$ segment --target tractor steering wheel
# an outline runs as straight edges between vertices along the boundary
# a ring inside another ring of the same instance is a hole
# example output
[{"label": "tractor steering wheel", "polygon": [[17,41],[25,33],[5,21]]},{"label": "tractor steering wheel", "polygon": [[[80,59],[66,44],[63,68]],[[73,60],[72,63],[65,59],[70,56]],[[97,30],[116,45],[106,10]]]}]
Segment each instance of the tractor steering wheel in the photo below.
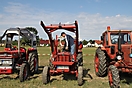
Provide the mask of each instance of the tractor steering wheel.
[{"label": "tractor steering wheel", "polygon": [[118,42],[118,38],[113,38],[112,40],[112,44],[116,44]]}]

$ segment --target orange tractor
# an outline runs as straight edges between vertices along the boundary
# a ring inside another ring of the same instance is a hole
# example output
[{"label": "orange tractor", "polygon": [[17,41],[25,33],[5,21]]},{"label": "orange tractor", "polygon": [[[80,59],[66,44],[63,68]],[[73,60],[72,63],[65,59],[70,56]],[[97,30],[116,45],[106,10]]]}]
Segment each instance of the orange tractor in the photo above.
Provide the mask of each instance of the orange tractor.
[{"label": "orange tractor", "polygon": [[108,75],[109,80],[109,84],[111,88],[118,88],[120,85],[119,86],[120,80],[119,72],[132,73],[132,43],[131,45],[132,39],[132,31],[130,30],[110,30],[110,26],[108,26],[107,29],[108,30],[104,32],[101,37],[102,43],[102,44],[104,46],[97,48],[95,55],[94,63],[95,71],[96,75],[100,77],[103,77]]},{"label": "orange tractor", "polygon": [[[76,74],[77,79],[78,81],[78,85],[82,85],[83,83],[83,69],[82,65],[83,61],[82,48],[82,44],[80,43],[79,45],[78,37],[79,39],[78,32],[78,24],[76,20],[74,24],[60,24],[62,23],[56,24],[52,24],[48,26],[45,26],[43,22],[41,20],[41,25],[44,30],[47,34],[49,38],[50,42],[51,50],[51,56],[49,62],[49,66],[45,66],[43,69],[42,78],[44,84],[48,84],[46,83],[50,82],[50,76],[56,74],[64,74],[62,73]],[[59,39],[59,35],[58,37],[57,34],[55,39],[51,39],[54,37],[52,37],[52,33],[57,30],[63,30],[61,29],[71,32],[75,33],[76,37],[74,41],[75,45],[75,51],[73,55],[68,51],[63,51],[61,47],[60,43],[62,43],[64,42]]]}]

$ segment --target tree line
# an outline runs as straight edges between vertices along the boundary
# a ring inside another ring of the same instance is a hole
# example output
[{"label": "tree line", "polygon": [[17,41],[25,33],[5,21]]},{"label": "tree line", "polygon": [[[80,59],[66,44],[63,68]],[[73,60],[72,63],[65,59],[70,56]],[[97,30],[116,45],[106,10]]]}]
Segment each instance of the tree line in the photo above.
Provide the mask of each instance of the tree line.
[{"label": "tree line", "polygon": [[[32,27],[26,27],[26,29],[30,31],[31,32],[32,32],[36,35],[37,35],[36,39],[37,41],[37,45],[39,45],[39,43],[42,38],[39,38],[38,32],[36,28]],[[21,44],[25,46],[29,41],[27,40],[29,39],[21,38],[20,40]],[[96,43],[95,42],[94,40],[88,40],[90,41],[84,40],[82,41],[83,45],[87,45],[88,41],[89,42],[92,44]],[[19,40],[15,40],[11,43],[14,45],[17,45],[18,41]],[[2,40],[1,43],[5,43],[5,40]]]},{"label": "tree line", "polygon": [[93,44],[96,42],[93,40],[88,40],[90,41],[84,40],[82,41],[83,45],[87,45],[89,41],[92,45]]}]

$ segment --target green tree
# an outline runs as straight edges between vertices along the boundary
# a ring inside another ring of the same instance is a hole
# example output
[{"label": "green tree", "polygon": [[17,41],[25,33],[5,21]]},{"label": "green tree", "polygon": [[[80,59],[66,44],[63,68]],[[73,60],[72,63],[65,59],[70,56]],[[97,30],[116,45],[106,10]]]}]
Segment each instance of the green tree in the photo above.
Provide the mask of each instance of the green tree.
[{"label": "green tree", "polygon": [[95,41],[93,39],[92,44],[95,44]]},{"label": "green tree", "polygon": [[[38,34],[38,32],[36,28],[30,27],[26,27],[28,30],[32,32],[36,35]],[[39,36],[36,36],[37,44],[38,46],[39,44],[39,40],[40,42]]]},{"label": "green tree", "polygon": [[12,45],[16,45],[17,47],[18,43],[18,40],[14,40],[12,43]]},{"label": "green tree", "polygon": [[32,27],[26,27],[27,29],[37,35],[38,33],[37,29]]},{"label": "green tree", "polygon": [[94,40],[89,40],[90,43],[94,42],[92,41]]},{"label": "green tree", "polygon": [[83,42],[83,45],[85,45],[89,42],[85,40],[83,40],[82,44]]},{"label": "green tree", "polygon": [[25,46],[27,41],[25,40],[27,39],[22,38],[20,39],[21,45]]}]

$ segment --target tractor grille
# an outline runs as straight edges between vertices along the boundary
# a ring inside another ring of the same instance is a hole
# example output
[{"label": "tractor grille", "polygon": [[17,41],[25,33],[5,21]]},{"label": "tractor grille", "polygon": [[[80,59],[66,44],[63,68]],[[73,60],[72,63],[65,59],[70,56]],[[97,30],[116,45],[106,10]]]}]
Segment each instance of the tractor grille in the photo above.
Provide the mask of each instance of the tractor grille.
[{"label": "tractor grille", "polygon": [[71,56],[68,52],[68,55],[67,53],[65,54],[58,54],[56,58],[55,57],[55,61],[60,62],[70,62],[71,60]]},{"label": "tractor grille", "polygon": [[65,62],[69,62],[70,60],[70,56],[63,56],[59,55],[57,59],[57,61]]},{"label": "tractor grille", "polygon": [[13,59],[0,59],[0,66],[9,66],[13,64]]},{"label": "tractor grille", "polygon": [[0,57],[12,57],[12,55],[11,54],[3,53],[5,54],[0,54]]}]

